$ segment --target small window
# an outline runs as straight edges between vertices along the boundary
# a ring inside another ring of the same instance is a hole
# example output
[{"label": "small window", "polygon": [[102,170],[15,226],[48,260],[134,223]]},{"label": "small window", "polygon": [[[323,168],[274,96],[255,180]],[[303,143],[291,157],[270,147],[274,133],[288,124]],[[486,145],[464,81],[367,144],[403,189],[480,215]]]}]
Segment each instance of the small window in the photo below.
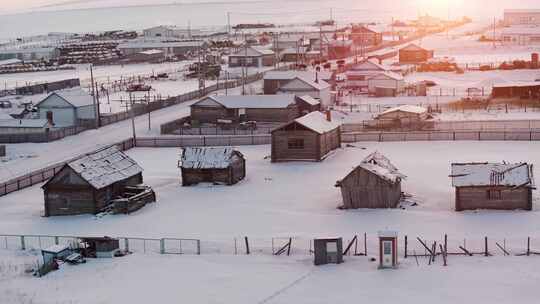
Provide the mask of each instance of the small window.
[{"label": "small window", "polygon": [[288,142],[288,148],[291,149],[304,149],[304,139],[289,139]]},{"label": "small window", "polygon": [[384,255],[388,255],[392,254],[392,243],[388,241],[384,241],[383,244],[383,253]]},{"label": "small window", "polygon": [[502,195],[501,190],[488,190],[487,193],[487,199],[490,200],[500,200],[502,199]]}]

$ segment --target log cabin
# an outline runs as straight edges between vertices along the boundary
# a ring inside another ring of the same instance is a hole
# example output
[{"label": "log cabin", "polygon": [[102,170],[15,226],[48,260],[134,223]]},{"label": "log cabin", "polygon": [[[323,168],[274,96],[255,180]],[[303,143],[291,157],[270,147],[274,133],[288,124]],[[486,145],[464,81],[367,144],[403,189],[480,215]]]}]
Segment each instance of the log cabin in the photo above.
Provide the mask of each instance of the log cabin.
[{"label": "log cabin", "polygon": [[346,209],[369,208],[396,208],[399,204],[401,196],[401,180],[406,177],[399,172],[395,166],[384,156],[378,152],[374,152],[367,157],[346,176],[342,179],[336,182],[335,186],[340,188],[343,200],[343,204],[340,208]]},{"label": "log cabin", "polygon": [[453,163],[451,166],[451,172],[452,184],[455,189],[455,211],[482,209],[510,210],[517,209],[532,210],[532,192],[535,188],[533,174],[533,168],[532,164],[522,163],[508,164],[510,163]]},{"label": "log cabin", "polygon": [[296,161],[321,161],[329,155],[329,153],[341,146],[341,141],[340,124],[331,120],[331,115],[328,110],[326,116],[320,112],[312,112],[275,129],[271,133],[272,137],[271,144],[271,162]]},{"label": "log cabin", "polygon": [[218,184],[232,185],[237,183],[246,177],[246,162],[244,156],[239,152],[230,147],[187,147],[182,150],[178,166],[181,170],[182,182],[182,186],[188,186],[204,182]]},{"label": "log cabin", "polygon": [[43,185],[45,204],[45,216],[85,214],[97,214],[115,198],[124,193],[124,187],[138,185],[143,182],[142,169],[135,161],[119,150],[115,145],[98,151],[68,163]]}]

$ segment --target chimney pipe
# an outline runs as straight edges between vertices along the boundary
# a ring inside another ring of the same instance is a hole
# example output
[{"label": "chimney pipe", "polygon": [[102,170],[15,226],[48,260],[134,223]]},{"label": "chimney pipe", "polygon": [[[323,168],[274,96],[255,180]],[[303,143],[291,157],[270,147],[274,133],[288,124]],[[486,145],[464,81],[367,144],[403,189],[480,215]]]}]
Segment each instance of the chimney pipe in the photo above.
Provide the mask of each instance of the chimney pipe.
[{"label": "chimney pipe", "polygon": [[330,110],[326,110],[326,120],[330,122],[332,121],[331,112]]}]

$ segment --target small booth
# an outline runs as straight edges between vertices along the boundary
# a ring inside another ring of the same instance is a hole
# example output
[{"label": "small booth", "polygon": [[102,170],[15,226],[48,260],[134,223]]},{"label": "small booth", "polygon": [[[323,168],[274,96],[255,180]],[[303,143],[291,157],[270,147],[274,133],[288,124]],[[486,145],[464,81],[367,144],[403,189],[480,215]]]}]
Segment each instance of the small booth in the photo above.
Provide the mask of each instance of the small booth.
[{"label": "small booth", "polygon": [[398,235],[396,231],[379,231],[378,235],[379,239],[379,269],[390,268],[397,268],[398,261],[397,244],[398,239],[397,238]]},{"label": "small booth", "polygon": [[56,259],[62,260],[64,259],[72,253],[71,249],[66,245],[54,245],[42,250],[41,249],[44,263],[45,264],[53,263],[51,262]]},{"label": "small booth", "polygon": [[114,257],[117,251],[119,251],[119,240],[115,238],[105,237],[86,237],[81,239],[81,252],[84,257],[105,258],[110,258]]},{"label": "small booth", "polygon": [[342,253],[343,251],[342,238],[322,238],[314,240],[314,265],[335,264],[339,264],[343,262],[343,258]]}]

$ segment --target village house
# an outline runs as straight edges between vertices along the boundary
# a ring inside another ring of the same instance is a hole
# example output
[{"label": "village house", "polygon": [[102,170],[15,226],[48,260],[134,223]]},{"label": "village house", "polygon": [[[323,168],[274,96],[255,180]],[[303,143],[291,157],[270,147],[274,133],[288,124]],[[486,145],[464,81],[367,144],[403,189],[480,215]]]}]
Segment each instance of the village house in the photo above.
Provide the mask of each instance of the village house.
[{"label": "village house", "polygon": [[16,119],[10,118],[12,119],[0,119],[0,134],[25,134],[44,133],[50,130],[52,126],[47,119]]},{"label": "village house", "polygon": [[428,61],[429,59],[433,58],[434,53],[433,50],[428,50],[421,47],[415,44],[409,44],[399,50],[399,64],[416,64]]},{"label": "village house", "polygon": [[152,50],[142,51],[138,53],[132,55],[128,57],[130,62],[135,63],[145,62],[154,63],[159,63],[164,61],[165,59],[165,52],[162,50],[158,50],[154,49]]},{"label": "village house", "polygon": [[401,181],[405,178],[391,162],[388,158],[378,152],[374,152],[366,157],[365,159],[341,180],[337,181],[335,186],[340,188],[343,200],[343,204],[341,208],[346,209],[369,208],[396,208],[399,204],[401,196]]},{"label": "village house", "polygon": [[374,46],[378,45],[382,43],[383,39],[382,33],[376,32],[375,30],[371,29],[367,26],[363,25],[352,25],[350,36],[353,41],[355,45],[362,46]]},{"label": "village house", "polygon": [[508,210],[517,209],[532,210],[532,190],[536,189],[534,183],[532,164],[522,163],[453,163],[451,166],[451,174],[452,184],[455,189],[455,211],[482,209],[489,209]]},{"label": "village house", "polygon": [[268,66],[273,66],[276,60],[275,53],[271,50],[252,47],[248,47],[244,48],[240,48],[235,52],[229,56],[228,67],[254,67],[258,68]]},{"label": "village house", "polygon": [[138,39],[119,44],[118,47],[123,56],[131,56],[138,53],[146,51],[155,50],[163,51],[166,57],[173,56],[186,56],[188,53],[195,52],[200,49],[206,49],[209,45],[205,42],[200,40],[180,41],[166,41],[156,40]]},{"label": "village house", "polygon": [[289,48],[284,50],[279,53],[281,62],[294,62],[301,63],[305,61],[306,59],[307,48],[305,47],[299,47],[297,48]]},{"label": "village house", "polygon": [[504,23],[506,26],[519,25],[540,25],[540,9],[504,9]]},{"label": "village house", "polygon": [[498,84],[494,84],[492,88],[492,94],[491,94],[493,98],[536,98],[540,97],[540,81],[532,81],[530,82],[507,82]]},{"label": "village house", "polygon": [[368,94],[374,95],[378,97],[382,97],[389,96],[394,97],[401,93],[405,90],[405,81],[403,76],[399,74],[392,72],[388,71],[386,72],[377,74],[368,78]]},{"label": "village house", "polygon": [[287,71],[269,71],[264,74],[263,83],[263,90],[264,94],[271,95],[277,93],[281,86],[297,78],[310,79],[317,79],[322,80],[329,83],[332,79],[332,72],[324,71],[315,72],[309,71],[300,71],[291,70]]},{"label": "village house", "polygon": [[178,166],[181,170],[182,182],[183,187],[205,182],[209,183],[231,185],[235,184],[246,177],[246,161],[242,153],[230,147],[185,147],[182,151]]},{"label": "village house", "polygon": [[430,117],[429,113],[428,113],[426,108],[418,106],[412,105],[401,105],[403,106],[394,107],[386,110],[376,116],[375,119],[377,126],[382,127],[394,127],[398,128],[407,127],[421,127]]},{"label": "village house", "polygon": [[36,104],[36,108],[38,109],[39,118],[48,120],[54,127],[67,127],[79,125],[84,121],[95,120],[97,111],[94,101],[92,96],[79,88],[75,88],[66,90],[55,91]]},{"label": "village house", "polygon": [[321,161],[329,155],[329,153],[341,146],[341,141],[340,124],[331,120],[331,116],[330,111],[326,111],[326,115],[320,112],[312,112],[306,115],[296,119],[272,131],[271,150],[271,162],[296,161]]},{"label": "village house", "polygon": [[208,96],[191,105],[191,120],[200,123],[215,123],[226,120],[235,123],[247,121],[268,122],[287,122],[297,117],[299,112],[296,99],[294,95],[286,94],[288,95],[218,95]]},{"label": "village house", "polygon": [[308,95],[305,95],[301,96],[296,96],[296,100],[298,108],[299,116],[303,116],[311,112],[317,111],[321,111],[321,105],[320,101]]},{"label": "village house", "polygon": [[330,84],[324,81],[317,78],[313,80],[302,77],[297,77],[280,86],[276,94],[293,94],[299,96],[308,95],[320,101],[322,108],[326,108],[332,105],[332,101],[330,91],[331,87]]},{"label": "village house", "polygon": [[119,150],[115,145],[98,151],[68,163],[63,167],[43,185],[45,204],[45,216],[85,214],[95,214],[100,212],[116,198],[122,196],[126,187],[139,185],[143,182],[142,169],[135,161]]},{"label": "village house", "polygon": [[368,89],[368,80],[371,78],[380,74],[391,72],[391,69],[372,60],[366,60],[354,65],[349,69],[345,72],[346,78],[346,86],[349,88]]}]

